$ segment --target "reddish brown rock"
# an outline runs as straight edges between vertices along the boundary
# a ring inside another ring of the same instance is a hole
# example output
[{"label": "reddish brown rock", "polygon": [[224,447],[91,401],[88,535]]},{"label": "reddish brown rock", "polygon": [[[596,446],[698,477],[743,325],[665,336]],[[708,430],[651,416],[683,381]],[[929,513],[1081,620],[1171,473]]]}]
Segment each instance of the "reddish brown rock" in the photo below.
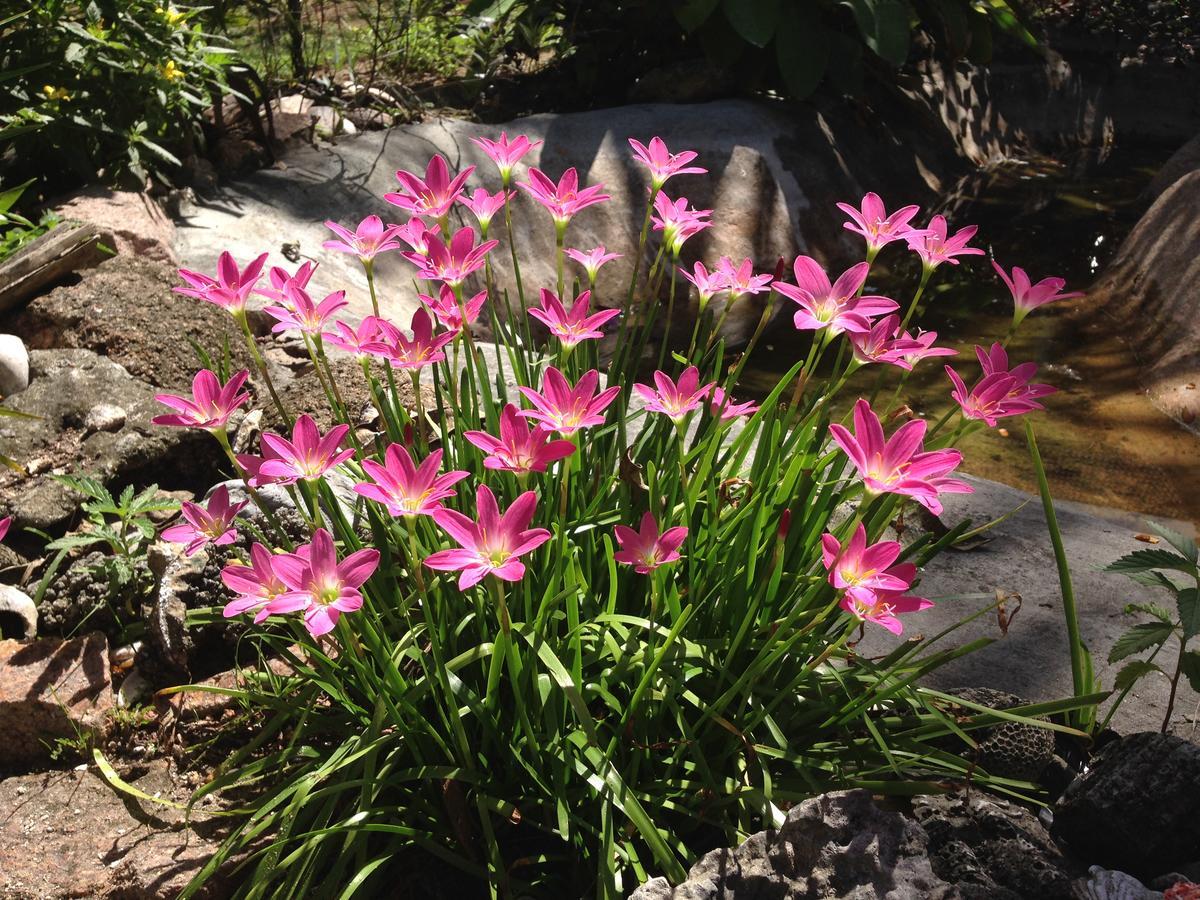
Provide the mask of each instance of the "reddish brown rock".
[{"label": "reddish brown rock", "polygon": [[45,756],[56,738],[73,739],[81,733],[101,728],[113,703],[108,662],[108,645],[106,636],[98,632],[70,640],[45,639],[27,643],[0,640],[0,735],[0,767],[25,765]]},{"label": "reddish brown rock", "polygon": [[120,254],[163,261],[174,265],[177,261],[173,245],[175,237],[175,225],[154,199],[143,193],[112,190],[99,186],[89,188],[60,205],[57,211],[62,218],[80,220],[97,226],[104,236],[103,242]]}]

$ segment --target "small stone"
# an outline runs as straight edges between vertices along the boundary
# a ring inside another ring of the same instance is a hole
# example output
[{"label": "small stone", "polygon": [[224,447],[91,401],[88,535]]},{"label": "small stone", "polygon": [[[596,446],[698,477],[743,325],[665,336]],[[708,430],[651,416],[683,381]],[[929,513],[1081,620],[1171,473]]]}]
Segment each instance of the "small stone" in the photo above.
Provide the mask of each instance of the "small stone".
[{"label": "small stone", "polygon": [[36,637],[38,624],[38,610],[32,599],[18,588],[5,584],[0,584],[0,636],[22,641],[29,641]]},{"label": "small stone", "polygon": [[1121,871],[1107,870],[1099,866],[1091,866],[1087,878],[1078,880],[1074,894],[1082,900],[1162,900],[1163,894],[1145,887],[1138,879]]},{"label": "small stone", "polygon": [[127,413],[125,409],[114,404],[102,403],[91,408],[88,412],[85,419],[85,428],[89,433],[100,432],[116,432],[124,426],[127,418]]},{"label": "small stone", "polygon": [[30,378],[29,365],[29,353],[21,338],[11,334],[0,334],[0,396],[6,397],[24,390],[28,386]]},{"label": "small stone", "polygon": [[144,703],[152,696],[153,687],[143,674],[135,668],[129,671],[122,682],[117,694],[117,704],[119,708],[129,709]]}]

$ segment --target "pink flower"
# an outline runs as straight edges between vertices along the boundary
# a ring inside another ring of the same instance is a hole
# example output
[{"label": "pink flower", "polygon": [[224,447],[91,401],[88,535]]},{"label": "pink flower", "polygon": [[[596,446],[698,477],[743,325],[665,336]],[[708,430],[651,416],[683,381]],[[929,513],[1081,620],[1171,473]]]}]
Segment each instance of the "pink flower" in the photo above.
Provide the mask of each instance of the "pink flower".
[{"label": "pink flower", "polygon": [[853,350],[853,357],[859,364],[880,363],[890,364],[910,371],[913,365],[905,358],[906,353],[923,351],[924,346],[915,340],[895,337],[899,324],[899,317],[893,314],[877,321],[872,324],[869,331],[864,333],[849,333],[848,338]]},{"label": "pink flower", "polygon": [[326,296],[319,304],[314,302],[308,292],[290,282],[284,289],[285,302],[278,306],[265,306],[264,311],[276,319],[277,323],[272,327],[272,331],[278,333],[294,328],[308,335],[320,335],[333,315],[349,304],[343,291],[337,291]]},{"label": "pink flower", "polygon": [[475,231],[467,226],[455,233],[448,247],[437,240],[430,241],[427,248],[424,266],[418,274],[422,278],[441,281],[452,287],[457,287],[471,274],[484,267],[487,255],[499,242],[490,240],[476,246],[475,242],[476,236]]},{"label": "pink flower", "polygon": [[272,565],[273,557],[269,549],[256,541],[250,548],[251,566],[232,563],[221,570],[221,578],[226,587],[237,595],[235,599],[224,606],[223,613],[224,618],[231,618],[253,609],[257,610],[254,622],[259,623],[270,615],[262,608],[287,591],[287,587],[275,573]]},{"label": "pink flower", "polygon": [[848,592],[838,604],[842,609],[862,621],[869,621],[879,625],[896,635],[902,634],[903,626],[897,615],[921,611],[934,605],[931,601],[920,597],[904,595],[902,591],[883,591],[872,594],[852,594]]},{"label": "pink flower", "polygon": [[512,404],[506,404],[501,414],[499,426],[500,435],[498,439],[483,431],[465,431],[462,437],[487,454],[484,459],[485,468],[523,474],[531,472],[544,472],[549,464],[572,455],[576,448],[572,441],[551,439],[551,431],[541,424],[535,424],[531,429],[520,417],[518,409]]},{"label": "pink flower", "polygon": [[441,228],[436,224],[429,226],[419,217],[412,217],[405,225],[399,226],[394,236],[412,248],[413,253],[403,252],[404,257],[419,266],[423,266],[430,242],[440,234]]},{"label": "pink flower", "polygon": [[400,183],[400,191],[396,193],[385,193],[384,200],[416,215],[437,219],[446,215],[460,195],[467,179],[474,170],[474,166],[469,166],[451,180],[445,158],[436,153],[428,163],[424,179],[405,170],[396,171],[395,176]]},{"label": "pink flower", "polygon": [[696,287],[699,295],[700,308],[704,309],[715,294],[729,287],[728,275],[719,267],[710,273],[702,262],[697,261],[694,265],[693,272],[689,272],[682,268],[679,269],[684,278]]},{"label": "pink flower", "polygon": [[633,386],[633,391],[645,402],[647,411],[663,413],[677,424],[681,423],[688,415],[698,409],[715,386],[715,381],[700,386],[698,368],[690,365],[683,372],[676,383],[663,371],[656,371],[653,377],[657,389],[636,382]]},{"label": "pink flower", "polygon": [[443,453],[440,449],[433,451],[416,467],[407,450],[399,444],[391,444],[386,451],[384,465],[369,459],[362,462],[363,469],[375,483],[360,482],[353,487],[357,493],[384,505],[393,517],[405,517],[431,514],[442,507],[441,500],[454,496],[455,491],[450,487],[468,476],[470,472],[457,470],[438,475]]},{"label": "pink flower", "polygon": [[562,435],[569,436],[581,428],[604,424],[603,411],[621,391],[619,386],[610,387],[596,394],[600,374],[594,369],[587,372],[582,376],[576,386],[572,387],[561,372],[556,367],[548,367],[543,376],[542,394],[524,386],[518,386],[518,390],[534,405],[535,409],[519,411],[519,415],[544,423],[549,429],[557,431]]},{"label": "pink flower", "polygon": [[569,249],[565,251],[566,256],[574,260],[583,266],[588,277],[590,285],[595,283],[599,269],[608,262],[622,257],[622,254],[605,252],[605,247],[601,245],[589,251],[584,251],[576,249]]},{"label": "pink flower", "polygon": [[384,225],[379,216],[371,215],[363,219],[353,233],[334,221],[326,221],[325,225],[341,239],[325,241],[322,246],[328,250],[357,255],[362,262],[367,263],[380,253],[397,249],[401,246],[395,235],[402,227],[397,225]]},{"label": "pink flower", "polygon": [[965,418],[983,421],[990,427],[994,427],[1000,418],[1021,415],[1034,410],[1045,409],[1038,399],[1057,391],[1051,385],[1030,383],[1038,367],[1031,361],[1008,370],[1008,355],[1000,343],[994,343],[989,351],[977,346],[975,350],[983,371],[983,377],[969,390],[953,368],[949,366],[944,367],[954,386],[951,396],[959,404]]},{"label": "pink flower", "polygon": [[682,151],[676,154],[671,154],[662,139],[656,136],[651,139],[647,147],[631,137],[628,141],[634,152],[635,158],[649,169],[654,189],[660,188],[670,177],[680,174],[705,174],[707,169],[687,165],[698,157],[695,151]]},{"label": "pink flower", "polygon": [[547,326],[552,334],[560,340],[565,348],[573,348],[584,340],[603,338],[603,332],[599,330],[603,324],[621,313],[615,309],[601,310],[589,316],[591,291],[584,291],[575,299],[568,313],[558,296],[544,287],[540,292],[541,308],[529,308],[528,314]]},{"label": "pink flower", "polygon": [[906,206],[888,215],[880,196],[873,192],[869,192],[862,198],[860,210],[846,203],[837,203],[838,208],[850,217],[851,221],[844,223],[844,228],[862,236],[866,239],[869,251],[873,253],[892,241],[904,238],[911,230],[907,224],[919,211],[919,207],[914,205]]},{"label": "pink flower", "polygon": [[872,328],[868,317],[892,312],[899,307],[895,302],[883,296],[857,296],[869,273],[869,264],[864,261],[843,272],[832,286],[823,268],[811,257],[801,255],[796,258],[793,267],[797,286],[777,281],[771,286],[780,294],[791,299],[801,307],[794,315],[795,328],[802,330],[819,330],[827,327],[833,335],[845,332],[866,333]]},{"label": "pink flower", "polygon": [[472,142],[481,148],[496,165],[505,183],[507,183],[514,165],[531,150],[542,144],[540,140],[531,142],[528,137],[519,134],[510,142],[506,133],[502,132],[499,141],[495,141],[485,138],[471,138]]},{"label": "pink flower", "polygon": [[361,586],[371,577],[378,565],[380,553],[373,549],[364,549],[352,553],[339,563],[331,534],[321,527],[314,533],[312,543],[294,553],[277,554],[272,561],[272,569],[287,588],[286,592],[265,604],[263,610],[268,615],[303,611],[305,627],[314,638],[330,632],[336,625],[341,614],[356,611],[362,607]]},{"label": "pink flower", "polygon": [[172,395],[155,395],[157,401],[177,411],[178,413],[158,416],[152,419],[152,424],[179,427],[193,427],[215,430],[224,429],[233,413],[250,399],[249,393],[241,390],[248,377],[248,370],[242,370],[232,376],[225,385],[221,385],[216,375],[208,370],[201,370],[193,378],[193,399]]},{"label": "pink flower", "polygon": [[292,484],[299,480],[311,481],[321,478],[330,470],[353,456],[354,449],[338,450],[350,427],[344,424],[335,426],[325,436],[321,436],[313,419],[305,413],[296,420],[291,441],[271,433],[264,433],[261,438],[263,445],[273,452],[273,457],[265,460],[259,468],[259,474],[275,478],[279,484]]},{"label": "pink flower", "polygon": [[519,557],[532,551],[550,539],[551,533],[543,528],[527,529],[536,510],[537,500],[536,492],[528,491],[520,495],[507,511],[500,513],[494,494],[484,484],[477,487],[478,523],[459,512],[445,508],[434,511],[433,519],[460,545],[460,549],[443,550],[430,555],[423,564],[436,571],[459,571],[458,588],[465,590],[479,583],[489,574],[510,582],[522,580],[526,569]]},{"label": "pink flower", "polygon": [[268,279],[269,287],[258,287],[253,292],[286,306],[290,304],[286,296],[286,289],[290,284],[302,289],[306,289],[316,269],[318,264],[311,261],[305,261],[294,274],[278,266],[271,268]]},{"label": "pink flower", "polygon": [[688,535],[688,528],[680,526],[669,528],[660,535],[657,522],[652,512],[646,511],[642,517],[638,531],[624,525],[615,525],[614,534],[621,549],[613,554],[614,561],[633,566],[638,574],[648,574],[660,566],[681,559],[679,548]]},{"label": "pink flower", "polygon": [[868,546],[865,526],[860,523],[846,544],[842,545],[834,535],[827,533],[822,536],[822,561],[829,574],[829,583],[838,589],[860,597],[868,597],[879,591],[902,591],[908,588],[916,574],[916,566],[909,562],[892,567],[901,552],[901,544],[893,541],[883,541]]},{"label": "pink flower", "polygon": [[423,307],[414,312],[411,322],[412,338],[407,338],[397,329],[393,328],[389,331],[388,358],[393,366],[410,371],[417,370],[445,359],[442,349],[456,337],[455,332],[448,332],[434,337],[432,319],[427,310]]},{"label": "pink flower", "polygon": [[267,253],[262,254],[248,264],[244,270],[240,270],[229,252],[221,252],[218,260],[217,279],[184,268],[177,271],[188,286],[173,288],[174,292],[194,297],[219,306],[234,314],[241,314],[244,310],[246,301],[254,290],[260,278],[263,267],[268,257]]},{"label": "pink flower", "polygon": [[748,257],[736,266],[729,257],[721,257],[717,271],[725,277],[727,287],[732,297],[758,294],[769,290],[773,278],[771,274],[754,275],[753,270],[753,262]]},{"label": "pink flower", "polygon": [[665,193],[660,193],[655,196],[654,207],[655,212],[651,220],[655,230],[663,231],[663,241],[673,255],[678,255],[684,241],[713,225],[707,219],[712,215],[713,210],[698,210],[690,207],[685,197],[673,202]]},{"label": "pink flower", "polygon": [[905,350],[902,355],[904,361],[910,370],[921,360],[925,358],[957,355],[957,351],[950,348],[932,346],[937,338],[937,332],[918,330],[915,335],[906,332],[900,337],[906,341],[911,341],[918,346]]},{"label": "pink flower", "polygon": [[227,487],[221,485],[213,492],[206,507],[185,500],[181,503],[181,512],[185,522],[165,529],[161,536],[163,540],[175,543],[186,543],[185,554],[190,557],[210,542],[215,546],[225,546],[235,541],[239,533],[232,525],[238,513],[247,505],[248,500],[230,506]]},{"label": "pink flower", "polygon": [[572,167],[565,170],[557,185],[536,167],[529,170],[529,183],[520,182],[516,184],[550,212],[559,227],[564,227],[577,214],[586,207],[609,200],[609,196],[602,193],[605,187],[601,184],[579,189],[577,170]]},{"label": "pink flower", "polygon": [[483,188],[478,188],[468,197],[459,197],[458,202],[469,209],[475,216],[482,230],[486,231],[496,213],[504,207],[505,203],[516,196],[516,192],[507,192],[503,190],[493,195]]},{"label": "pink flower", "polygon": [[724,421],[747,415],[751,415],[758,411],[759,407],[752,402],[734,403],[721,387],[713,387],[709,399],[709,404],[712,414]]},{"label": "pink flower", "polygon": [[1063,293],[1066,283],[1064,279],[1057,277],[1046,277],[1034,285],[1024,269],[1014,266],[1010,277],[998,263],[992,261],[993,267],[1011,293],[1014,304],[1014,319],[1017,324],[1028,314],[1039,307],[1055,301],[1084,297],[1084,293],[1079,291]]},{"label": "pink flower", "polygon": [[835,442],[847,455],[870,493],[891,493],[909,496],[935,514],[942,512],[939,493],[969,493],[973,490],[965,482],[946,477],[961,463],[962,455],[958,450],[948,449],[923,452],[922,447],[926,424],[923,420],[913,419],[904,424],[887,440],[879,419],[866,400],[860,398],[855,405],[853,415],[855,430],[853,435],[841,424],[830,424],[830,431]]},{"label": "pink flower", "polygon": [[11,515],[0,519],[0,541],[2,541],[6,536],[11,526],[13,519]]},{"label": "pink flower", "polygon": [[905,238],[911,249],[918,254],[926,268],[933,269],[946,262],[955,265],[959,263],[955,257],[967,255],[984,255],[983,249],[967,246],[968,241],[975,235],[978,227],[973,225],[962,228],[951,237],[947,238],[947,222],[943,216],[933,216],[928,229],[922,232],[910,231]]},{"label": "pink flower", "polygon": [[465,323],[470,326],[477,320],[488,295],[486,289],[465,300],[461,307],[453,290],[443,283],[440,287],[437,298],[423,294],[418,294],[418,298],[433,314],[442,326],[454,334],[460,332],[464,325],[463,313],[465,308],[466,318]]},{"label": "pink flower", "polygon": [[366,316],[356,330],[341,320],[334,322],[334,332],[325,332],[322,336],[324,341],[332,346],[353,354],[361,360],[369,356],[387,356],[388,346],[384,341],[384,326],[391,325],[384,320],[373,316]]},{"label": "pink flower", "polygon": [[270,460],[281,460],[281,456],[262,443],[260,437],[260,445],[263,456],[257,456],[253,454],[236,454],[237,465],[245,472],[245,483],[252,488],[258,488],[266,485],[279,483],[285,479],[281,477],[275,477],[262,473],[261,469],[264,463]]}]

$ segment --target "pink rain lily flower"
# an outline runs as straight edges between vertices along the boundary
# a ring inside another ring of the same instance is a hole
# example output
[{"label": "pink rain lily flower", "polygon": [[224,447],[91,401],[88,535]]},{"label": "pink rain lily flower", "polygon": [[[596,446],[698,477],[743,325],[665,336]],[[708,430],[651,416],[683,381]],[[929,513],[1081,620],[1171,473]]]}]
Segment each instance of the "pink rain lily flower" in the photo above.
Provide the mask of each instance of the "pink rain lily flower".
[{"label": "pink rain lily flower", "polygon": [[254,293],[286,306],[290,304],[285,292],[290,284],[302,289],[306,289],[318,265],[310,260],[299,266],[295,273],[290,273],[281,267],[271,267],[268,278],[268,286],[255,288]]},{"label": "pink rain lily flower", "polygon": [[758,405],[751,402],[735,403],[721,387],[713,387],[709,397],[709,406],[713,415],[718,416],[723,421],[754,414],[759,409]]},{"label": "pink rain lily flower", "polygon": [[543,288],[540,293],[541,307],[529,308],[528,315],[543,323],[568,351],[585,340],[603,338],[601,326],[621,313],[616,309],[601,310],[589,316],[591,292],[585,290],[575,299],[569,312],[553,291]]},{"label": "pink rain lily flower", "polygon": [[849,458],[869,493],[892,493],[911,497],[936,515],[942,511],[939,493],[970,493],[974,490],[964,482],[947,477],[961,462],[962,456],[958,450],[950,449],[921,451],[927,425],[923,420],[913,419],[904,424],[887,440],[879,419],[866,400],[860,398],[855,405],[853,415],[855,430],[853,435],[841,424],[830,424],[832,438]]},{"label": "pink rain lily flower", "polygon": [[647,146],[630,137],[628,142],[633,150],[635,158],[649,169],[654,190],[658,190],[671,176],[683,174],[706,174],[708,169],[688,165],[699,156],[695,151],[684,151],[674,154],[670,153],[664,141],[660,137],[654,136]]},{"label": "pink rain lily flower", "polygon": [[515,582],[523,578],[526,569],[519,557],[532,551],[550,539],[552,533],[542,528],[528,529],[537,505],[537,494],[531,490],[521,494],[502,515],[499,510],[494,494],[486,485],[479,485],[477,489],[477,522],[454,510],[443,508],[433,512],[434,521],[459,543],[460,548],[440,551],[429,556],[423,564],[436,571],[459,571],[458,588],[465,590],[479,583],[489,574],[506,581]]},{"label": "pink rain lily flower", "polygon": [[388,347],[385,341],[385,327],[393,327],[385,320],[372,316],[366,316],[356,329],[341,320],[334,322],[334,332],[324,332],[322,337],[325,342],[334,347],[355,355],[360,361],[369,357],[387,356]]},{"label": "pink rain lily flower", "polygon": [[1051,385],[1030,383],[1038,366],[1032,362],[1023,363],[1009,370],[1007,353],[998,341],[989,350],[976,346],[976,354],[983,370],[983,377],[969,390],[955,370],[949,366],[944,367],[954,386],[951,396],[959,405],[965,418],[982,421],[994,428],[999,418],[1015,416],[1044,408],[1039,399],[1057,391]]},{"label": "pink rain lily flower", "polygon": [[516,184],[550,212],[559,228],[564,228],[571,219],[586,207],[612,199],[603,192],[604,188],[602,184],[579,188],[577,169],[572,167],[565,171],[557,184],[537,168],[531,168],[528,173],[529,181]]},{"label": "pink rain lily flower", "polygon": [[599,372],[593,369],[585,373],[573,388],[561,371],[554,367],[548,367],[543,376],[542,393],[527,387],[518,385],[518,390],[534,405],[534,409],[520,411],[519,415],[544,423],[548,428],[568,437],[580,429],[603,424],[604,418],[603,412],[621,391],[619,386],[609,387],[597,394],[596,390],[599,383]]},{"label": "pink rain lily flower", "polygon": [[1047,277],[1034,284],[1024,269],[1015,266],[1010,275],[996,262],[992,260],[992,266],[1010,291],[1014,304],[1014,325],[1018,325],[1032,311],[1042,306],[1056,301],[1079,298],[1085,296],[1082,291],[1063,292],[1066,285],[1066,280],[1058,277]]},{"label": "pink rain lily flower", "polygon": [[239,512],[248,504],[247,500],[230,506],[227,488],[223,484],[213,492],[206,507],[189,501],[181,502],[181,512],[185,522],[169,527],[162,532],[161,539],[175,543],[186,543],[185,554],[190,557],[210,542],[215,546],[225,546],[237,540],[238,533],[233,523]]},{"label": "pink rain lily flower", "polygon": [[903,614],[922,611],[933,606],[932,602],[927,599],[915,596],[905,595],[900,591],[882,591],[877,593],[856,595],[848,592],[842,599],[839,604],[842,609],[862,621],[868,621],[881,626],[897,636],[903,633],[903,626],[898,616]]},{"label": "pink rain lily flower", "polygon": [[363,219],[353,232],[333,221],[326,221],[325,226],[335,233],[340,240],[326,240],[322,246],[328,250],[356,255],[365,264],[370,262],[380,253],[398,249],[401,245],[395,236],[402,226],[395,225],[385,225],[379,216],[371,215]]},{"label": "pink rain lily flower", "polygon": [[911,371],[912,365],[906,359],[905,354],[920,351],[924,348],[922,344],[912,339],[895,337],[899,326],[899,317],[893,314],[872,323],[870,330],[864,333],[848,333],[848,339],[851,345],[855,362],[860,365],[874,363],[890,364]]},{"label": "pink rain lily flower", "polygon": [[411,254],[407,252],[401,253],[407,258],[419,265],[423,266],[429,243],[440,234],[441,228],[436,224],[430,226],[418,217],[412,217],[405,225],[399,226],[394,236],[412,248],[412,252],[418,258],[414,261]]},{"label": "pink rain lily flower", "polygon": [[256,287],[269,254],[263,253],[240,270],[231,254],[226,251],[219,255],[216,279],[198,272],[180,268],[177,272],[186,283],[186,287],[175,287],[174,292],[197,298],[221,307],[236,315],[242,315],[247,300]]},{"label": "pink rain lily flower", "polygon": [[755,295],[770,290],[774,275],[768,274],[755,275],[753,271],[753,262],[748,257],[735,266],[731,259],[727,257],[721,257],[717,271],[725,277],[726,287],[729,291],[732,298],[748,295]]},{"label": "pink rain lily flower", "polygon": [[442,349],[456,337],[456,332],[449,332],[434,336],[432,318],[427,310],[423,307],[414,312],[411,322],[412,339],[407,338],[397,329],[393,328],[388,332],[389,336],[388,359],[394,367],[411,371],[415,371],[445,359],[445,355]]},{"label": "pink rain lily flower", "polygon": [[262,451],[262,456],[251,454],[236,454],[235,458],[238,465],[245,474],[244,476],[246,484],[253,488],[258,488],[270,484],[280,483],[284,478],[264,474],[261,470],[264,463],[270,460],[281,460],[281,456],[262,443],[260,437],[260,444]]},{"label": "pink rain lily flower", "polygon": [[866,239],[869,253],[873,255],[890,242],[905,238],[912,229],[907,224],[919,213],[919,207],[914,205],[902,207],[889,215],[879,195],[870,191],[863,197],[859,209],[847,203],[837,203],[837,208],[850,217],[850,221],[844,223],[844,228],[862,236]]},{"label": "pink rain lily flower", "polygon": [[978,229],[973,225],[962,228],[951,237],[947,237],[947,220],[939,215],[933,217],[928,228],[922,232],[910,231],[905,237],[909,246],[922,260],[924,266],[931,271],[943,263],[958,264],[956,257],[968,255],[984,255],[984,249],[966,246]]},{"label": "pink rain lily flower", "polygon": [[694,264],[693,271],[689,273],[686,269],[680,268],[680,274],[698,290],[700,310],[704,309],[715,295],[729,286],[728,274],[719,267],[710,273],[703,262],[698,261]]},{"label": "pink rain lily flower", "polygon": [[399,444],[392,444],[387,448],[384,464],[369,459],[362,462],[363,469],[375,483],[362,482],[355,485],[354,490],[362,496],[383,504],[393,517],[407,517],[431,514],[442,507],[441,501],[456,494],[451,486],[469,476],[470,472],[459,470],[438,474],[443,454],[440,449],[433,451],[416,467],[406,448]]},{"label": "pink rain lily flower", "polygon": [[569,249],[565,251],[566,256],[583,266],[588,277],[589,283],[594,285],[600,268],[608,262],[622,257],[622,254],[606,252],[605,247],[601,245],[589,251],[584,251],[577,249]]},{"label": "pink rain lily flower", "polygon": [[910,370],[921,360],[925,358],[957,355],[957,351],[950,348],[932,346],[937,338],[937,332],[918,330],[915,335],[906,331],[901,337],[902,340],[911,341],[918,346],[914,348],[905,350],[902,356],[906,367]]},{"label": "pink rain lily flower", "polygon": [[660,193],[655,197],[654,206],[655,213],[651,219],[654,229],[662,231],[664,244],[668,247],[673,255],[677,256],[686,240],[713,225],[708,220],[714,210],[698,210],[690,207],[685,197],[673,202],[665,193]]},{"label": "pink rain lily flower", "polygon": [[291,283],[284,288],[285,301],[282,305],[265,307],[263,310],[278,321],[271,329],[276,333],[296,329],[307,335],[320,336],[332,316],[348,305],[344,291],[337,291],[328,295],[319,303],[315,302],[306,290]]},{"label": "pink rain lily flower", "polygon": [[797,303],[801,307],[794,314],[795,328],[802,330],[818,330],[828,328],[832,336],[843,332],[864,333],[871,331],[870,317],[895,311],[899,306],[889,298],[874,295],[858,296],[868,276],[869,264],[863,261],[847,270],[832,284],[821,265],[810,257],[801,255],[796,258],[793,267],[797,285],[776,281],[772,286],[777,292]]},{"label": "pink rain lily flower", "polygon": [[271,615],[302,611],[305,627],[314,638],[327,633],[335,627],[342,613],[354,612],[361,608],[363,600],[360,589],[376,570],[381,555],[374,548],[355,551],[339,563],[331,534],[322,528],[316,530],[306,552],[277,554],[272,561],[272,569],[287,588],[286,592],[265,604],[262,610]]},{"label": "pink rain lily flower", "polygon": [[292,441],[272,433],[264,433],[261,438],[262,444],[273,453],[273,457],[265,460],[259,468],[259,474],[275,478],[281,484],[292,484],[299,480],[312,481],[323,477],[328,471],[354,456],[354,449],[338,450],[349,430],[349,426],[344,424],[335,426],[326,435],[321,436],[314,420],[306,413],[297,419],[293,428]]},{"label": "pink rain lily flower", "polygon": [[273,556],[270,550],[260,543],[255,542],[250,549],[250,566],[234,563],[225,566],[221,572],[221,578],[226,587],[238,596],[224,606],[223,613],[224,618],[231,618],[256,609],[254,622],[259,623],[269,616],[264,607],[289,589],[275,573],[272,563]]},{"label": "pink rain lily flower", "polygon": [[471,138],[472,142],[479,146],[496,165],[505,184],[507,184],[514,166],[519,161],[531,150],[541,145],[542,141],[531,141],[525,135],[518,135],[510,141],[506,133],[502,132],[498,141],[485,138]]},{"label": "pink rain lily flower", "polygon": [[647,575],[660,566],[677,561],[682,557],[679,548],[688,535],[688,528],[681,526],[672,527],[660,534],[656,520],[652,512],[648,511],[643,514],[638,531],[624,525],[615,525],[614,534],[621,549],[613,553],[613,559],[617,562],[634,566],[635,572]]},{"label": "pink rain lily flower", "polygon": [[884,541],[868,545],[865,526],[860,523],[846,544],[842,545],[834,535],[826,533],[821,537],[823,563],[828,572],[829,583],[838,589],[859,597],[869,597],[879,591],[902,591],[908,589],[916,574],[916,566],[910,562],[893,566],[901,551],[901,545],[894,541]]},{"label": "pink rain lily flower", "polygon": [[655,388],[639,383],[633,384],[633,390],[644,402],[648,411],[661,413],[672,419],[676,424],[680,424],[690,414],[700,408],[715,386],[715,381],[700,386],[698,369],[694,366],[690,366],[685,369],[676,383],[662,370],[654,372]]},{"label": "pink rain lily flower", "polygon": [[194,376],[192,386],[193,398],[162,394],[155,397],[157,401],[173,409],[177,412],[152,418],[152,424],[177,427],[196,427],[215,431],[224,429],[233,413],[250,399],[249,393],[241,390],[249,375],[248,370],[242,370],[233,375],[227,383],[222,385],[216,375],[208,370],[201,370]]},{"label": "pink rain lily flower", "polygon": [[474,166],[468,166],[451,180],[446,160],[439,154],[435,154],[428,163],[424,178],[404,170],[396,171],[395,176],[400,183],[400,190],[396,193],[387,193],[383,196],[386,201],[415,215],[436,219],[446,216],[462,192],[464,184],[474,170]]},{"label": "pink rain lily flower", "polygon": [[457,287],[470,275],[484,267],[488,253],[498,245],[498,241],[491,240],[475,245],[476,232],[467,226],[454,234],[448,247],[437,240],[430,241],[427,248],[424,265],[418,275],[422,278],[441,281],[451,287]]},{"label": "pink rain lily flower", "polygon": [[483,188],[478,188],[468,197],[459,197],[458,202],[469,209],[475,216],[482,230],[486,233],[492,219],[498,211],[502,210],[506,202],[517,196],[515,192],[501,190],[493,195]]},{"label": "pink rain lily flower", "polygon": [[11,515],[0,519],[0,541],[2,541],[6,536],[11,526],[13,519]]},{"label": "pink rain lily flower", "polygon": [[440,288],[437,298],[423,294],[418,294],[418,298],[433,314],[441,325],[454,334],[460,332],[464,326],[464,310],[466,315],[465,322],[468,326],[476,322],[488,296],[486,290],[480,291],[472,297],[466,298],[461,307],[452,288],[444,284]]},{"label": "pink rain lily flower", "polygon": [[500,434],[499,439],[483,431],[467,431],[462,435],[465,439],[485,453],[484,464],[486,469],[507,471],[522,475],[532,472],[544,472],[550,463],[566,458],[575,452],[575,445],[572,441],[551,438],[552,432],[541,424],[527,425],[520,416],[517,408],[512,404],[507,404],[501,413],[499,427]]}]

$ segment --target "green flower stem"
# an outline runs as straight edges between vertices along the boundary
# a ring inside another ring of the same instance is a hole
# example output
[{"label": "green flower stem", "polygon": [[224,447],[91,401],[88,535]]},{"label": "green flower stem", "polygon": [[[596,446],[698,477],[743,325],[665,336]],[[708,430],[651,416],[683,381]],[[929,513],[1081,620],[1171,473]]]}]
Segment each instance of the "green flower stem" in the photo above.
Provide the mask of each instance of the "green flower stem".
[{"label": "green flower stem", "polygon": [[255,488],[251,487],[246,477],[246,472],[240,464],[230,444],[227,432],[223,429],[211,431],[233,466],[234,470],[243,481],[248,494],[269,524],[284,547],[290,552],[295,548],[292,542],[275,514],[263,500]]},{"label": "green flower stem", "polygon": [[902,334],[907,327],[912,317],[916,311],[920,300],[923,295],[934,269],[928,266],[923,266],[921,279],[919,285],[899,326],[898,333]]},{"label": "green flower stem", "polygon": [[248,348],[257,367],[263,378],[273,402],[284,424],[290,430],[294,422],[280,399],[272,380],[266,363],[260,353],[254,336],[250,329],[245,311],[243,310],[239,313],[235,313],[234,318],[241,327]]},{"label": "green flower stem", "polygon": [[381,317],[380,309],[376,291],[374,275],[374,259],[362,259],[361,261],[366,275],[374,317]]}]

